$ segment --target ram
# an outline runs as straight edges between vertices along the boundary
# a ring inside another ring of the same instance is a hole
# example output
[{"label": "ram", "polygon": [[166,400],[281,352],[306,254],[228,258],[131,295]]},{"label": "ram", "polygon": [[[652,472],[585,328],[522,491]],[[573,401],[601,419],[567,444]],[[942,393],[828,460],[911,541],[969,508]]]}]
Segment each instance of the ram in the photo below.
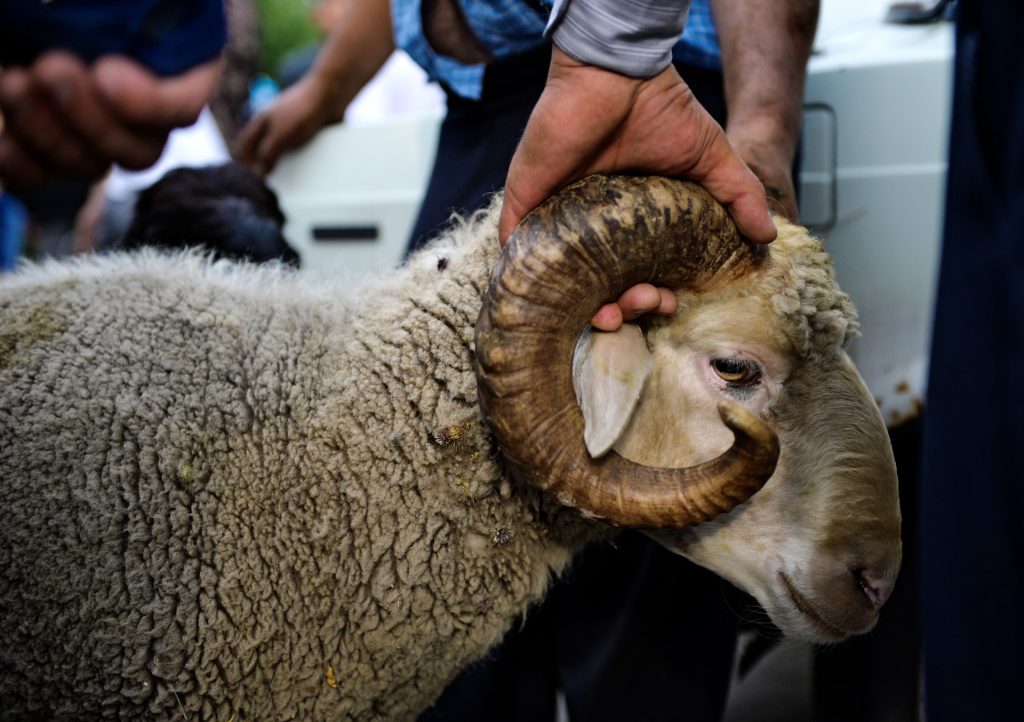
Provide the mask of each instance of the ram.
[{"label": "ram", "polygon": [[[291,272],[151,253],[44,264],[0,284],[0,691],[4,719],[410,719],[431,703],[460,668],[483,655],[525,613],[586,543],[609,539],[618,526],[636,526],[752,593],[784,631],[829,642],[871,628],[900,566],[900,523],[894,465],[882,419],[843,348],[855,328],[852,307],[835,283],[827,254],[803,230],[779,220],[779,239],[766,248],[740,240],[726,212],[695,186],[659,178],[593,177],[567,189],[525,219],[499,261],[495,207],[454,226],[400,270],[346,293]],[[598,305],[640,280],[678,287],[679,313],[610,335],[582,333]]]}]

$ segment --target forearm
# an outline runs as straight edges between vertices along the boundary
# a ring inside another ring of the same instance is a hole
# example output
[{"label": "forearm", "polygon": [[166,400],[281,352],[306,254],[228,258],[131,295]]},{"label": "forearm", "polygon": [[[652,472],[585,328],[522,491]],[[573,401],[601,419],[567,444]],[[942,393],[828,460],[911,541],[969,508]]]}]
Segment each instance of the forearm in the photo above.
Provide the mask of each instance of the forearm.
[{"label": "forearm", "polygon": [[395,49],[389,0],[350,0],[349,6],[338,25],[331,33],[309,73],[323,84],[328,100],[340,115],[350,102],[377,72]]},{"label": "forearm", "polygon": [[807,61],[811,51],[819,10],[818,0],[712,0],[712,10],[720,41],[730,137],[737,131],[773,145],[791,161],[798,141]]}]

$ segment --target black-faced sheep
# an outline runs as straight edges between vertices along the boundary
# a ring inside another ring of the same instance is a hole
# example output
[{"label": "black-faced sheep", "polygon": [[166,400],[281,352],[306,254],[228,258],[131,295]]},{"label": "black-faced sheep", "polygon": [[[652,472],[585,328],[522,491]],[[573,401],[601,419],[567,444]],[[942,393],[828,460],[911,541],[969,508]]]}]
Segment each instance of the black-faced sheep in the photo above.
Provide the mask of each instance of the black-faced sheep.
[{"label": "black-faced sheep", "polygon": [[[835,284],[827,255],[803,230],[780,221],[780,238],[766,250],[742,243],[724,211],[697,187],[665,179],[592,178],[568,189],[525,220],[499,263],[495,208],[456,226],[394,274],[348,294],[283,271],[146,253],[40,266],[0,284],[0,628],[0,706],[6,719],[333,719],[411,719],[434,699],[456,672],[501,639],[584,544],[613,534],[612,523],[637,526],[753,593],[783,630],[814,640],[836,640],[871,627],[900,565],[899,517],[894,466],[881,417],[842,347],[854,328],[851,305]],[[575,403],[571,369],[575,341],[600,303],[640,279],[679,286],[680,314],[650,323],[645,343],[636,328],[580,342],[575,374],[584,412]],[[609,422],[595,403],[619,408]]]},{"label": "black-faced sheep", "polygon": [[277,260],[298,267],[299,256],[283,237],[284,216],[276,195],[258,175],[240,163],[232,162],[222,165],[175,168],[138,195],[131,222],[117,248],[121,250],[133,250],[143,247],[155,247],[167,250],[202,247],[215,257],[258,262]]}]

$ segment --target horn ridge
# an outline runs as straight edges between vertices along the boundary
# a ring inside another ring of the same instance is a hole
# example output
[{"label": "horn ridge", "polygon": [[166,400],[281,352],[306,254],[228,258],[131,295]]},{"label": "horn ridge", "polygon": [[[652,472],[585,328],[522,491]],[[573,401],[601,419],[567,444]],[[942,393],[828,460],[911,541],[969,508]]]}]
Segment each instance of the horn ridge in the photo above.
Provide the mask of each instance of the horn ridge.
[{"label": "horn ridge", "polygon": [[741,239],[726,211],[697,185],[669,179],[620,176],[591,176],[570,186],[528,215],[514,232],[490,280],[476,328],[476,355],[481,407],[509,467],[519,480],[549,491],[565,504],[618,525],[644,527],[682,527],[700,523],[734,507],[756,492],[772,473],[779,453],[775,435],[765,423],[734,403],[719,410],[724,422],[734,431],[734,445],[717,458],[688,469],[657,469],[636,464],[613,453],[591,460],[583,441],[583,420],[572,386],[571,361],[577,335],[601,305],[636,283],[649,282],[678,289],[697,289],[716,285],[755,269],[766,255]]}]

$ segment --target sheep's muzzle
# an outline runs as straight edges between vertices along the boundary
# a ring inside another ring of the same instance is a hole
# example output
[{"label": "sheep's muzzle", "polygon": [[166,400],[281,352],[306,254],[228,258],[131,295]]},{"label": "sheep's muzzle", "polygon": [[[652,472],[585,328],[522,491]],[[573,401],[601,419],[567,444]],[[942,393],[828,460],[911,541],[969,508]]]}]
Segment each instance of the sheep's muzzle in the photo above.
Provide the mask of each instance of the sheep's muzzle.
[{"label": "sheep's muzzle", "polygon": [[516,229],[492,276],[476,329],[476,355],[482,409],[510,470],[519,479],[552,493],[561,503],[617,525],[651,528],[692,526],[728,511],[752,496],[773,473],[779,452],[777,437],[765,423],[736,404],[723,403],[719,411],[736,438],[731,448],[715,459],[686,469],[658,469],[635,464],[614,453],[592,460],[583,441],[583,417],[575,399],[571,375],[572,354],[577,337],[597,309],[637,283],[647,282],[675,289],[701,290],[718,287],[757,268],[766,259],[765,249],[743,241],[725,210],[697,185],[664,178],[592,176],[567,188],[528,215]]}]

